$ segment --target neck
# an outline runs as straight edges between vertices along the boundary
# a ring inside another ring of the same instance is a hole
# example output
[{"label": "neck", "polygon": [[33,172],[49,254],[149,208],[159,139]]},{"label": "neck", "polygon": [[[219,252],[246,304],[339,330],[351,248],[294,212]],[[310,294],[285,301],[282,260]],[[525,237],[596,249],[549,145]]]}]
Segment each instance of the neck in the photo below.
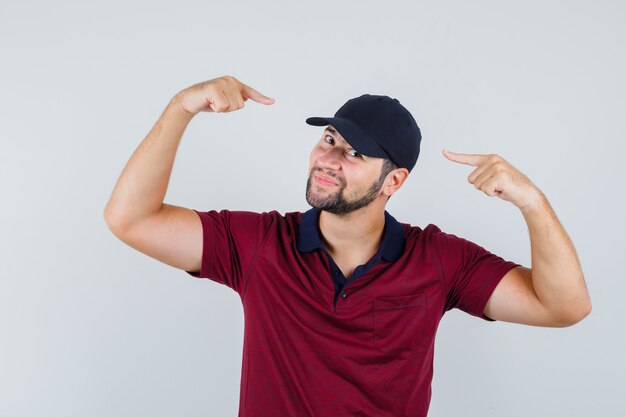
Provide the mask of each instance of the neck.
[{"label": "neck", "polygon": [[339,216],[325,211],[320,211],[319,222],[319,227],[321,234],[321,238],[326,249],[332,256],[342,256],[350,254],[375,253],[381,243],[385,224],[384,206],[378,208],[374,203],[368,206],[348,214]]}]

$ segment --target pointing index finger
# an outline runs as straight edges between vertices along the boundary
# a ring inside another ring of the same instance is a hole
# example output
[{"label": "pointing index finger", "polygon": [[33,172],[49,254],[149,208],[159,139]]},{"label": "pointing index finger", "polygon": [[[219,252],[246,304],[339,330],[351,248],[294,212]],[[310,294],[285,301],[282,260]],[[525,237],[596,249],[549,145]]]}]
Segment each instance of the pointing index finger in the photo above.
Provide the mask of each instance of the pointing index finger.
[{"label": "pointing index finger", "polygon": [[445,157],[454,162],[475,166],[478,166],[488,158],[488,155],[478,154],[471,154],[455,153],[444,149],[442,153]]},{"label": "pointing index finger", "polygon": [[256,102],[268,105],[273,104],[275,100],[262,94],[253,88],[242,83],[242,87],[241,91],[242,97],[246,100],[249,98]]}]

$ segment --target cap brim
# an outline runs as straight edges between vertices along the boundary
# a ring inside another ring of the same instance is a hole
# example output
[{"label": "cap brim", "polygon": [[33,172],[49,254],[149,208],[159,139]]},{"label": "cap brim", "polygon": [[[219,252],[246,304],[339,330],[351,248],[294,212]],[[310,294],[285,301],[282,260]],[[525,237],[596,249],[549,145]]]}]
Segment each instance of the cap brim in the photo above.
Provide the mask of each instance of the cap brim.
[{"label": "cap brim", "polygon": [[321,126],[332,125],[351,146],[358,152],[366,156],[384,158],[390,158],[387,154],[372,137],[369,133],[349,120],[336,117],[311,117],[306,119],[307,124],[315,126]]}]

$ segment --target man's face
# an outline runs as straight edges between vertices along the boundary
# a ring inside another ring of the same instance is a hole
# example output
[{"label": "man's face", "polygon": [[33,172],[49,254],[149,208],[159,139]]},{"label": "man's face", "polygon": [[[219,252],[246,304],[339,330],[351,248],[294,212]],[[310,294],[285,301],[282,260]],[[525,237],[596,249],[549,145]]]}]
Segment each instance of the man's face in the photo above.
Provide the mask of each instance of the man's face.
[{"label": "man's face", "polygon": [[385,177],[381,178],[382,158],[377,158],[364,156],[355,151],[330,124],[325,130],[320,140],[313,149],[310,156],[310,172],[306,189],[306,198],[308,203],[315,208],[339,215],[345,215],[368,205],[379,196]]}]

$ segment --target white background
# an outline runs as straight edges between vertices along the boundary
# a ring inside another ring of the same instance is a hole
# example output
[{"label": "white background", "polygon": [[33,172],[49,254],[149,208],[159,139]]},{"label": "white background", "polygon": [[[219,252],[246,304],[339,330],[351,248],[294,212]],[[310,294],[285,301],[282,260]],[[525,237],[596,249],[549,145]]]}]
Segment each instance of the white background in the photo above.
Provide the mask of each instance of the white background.
[{"label": "white background", "polygon": [[626,407],[624,313],[624,206],[626,106],[626,5],[620,1],[382,1],[150,2],[0,1],[0,214],[0,416],[237,416],[244,316],[238,295],[223,285],[195,278],[139,253],[115,238],[101,216],[120,172],[174,94],[192,84],[229,73],[277,100],[272,107],[249,102],[243,110],[226,114],[201,114],[192,121],[180,145],[165,202],[202,210],[304,211],[308,208],[304,196],[309,151],[322,130],[303,123],[307,116],[330,116],[348,99],[364,93],[391,95],[411,110],[423,132],[422,152],[410,179],[386,207],[399,221],[424,227],[430,223],[481,245],[504,258],[531,266],[527,227],[518,209],[501,199],[487,197],[466,181],[472,167],[454,164],[441,155],[442,148],[469,153],[497,153],[519,168],[545,193],[576,246],[593,300],[593,313],[577,326],[555,329],[486,322],[456,310],[446,314],[438,331],[430,416],[622,416]]}]

